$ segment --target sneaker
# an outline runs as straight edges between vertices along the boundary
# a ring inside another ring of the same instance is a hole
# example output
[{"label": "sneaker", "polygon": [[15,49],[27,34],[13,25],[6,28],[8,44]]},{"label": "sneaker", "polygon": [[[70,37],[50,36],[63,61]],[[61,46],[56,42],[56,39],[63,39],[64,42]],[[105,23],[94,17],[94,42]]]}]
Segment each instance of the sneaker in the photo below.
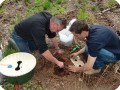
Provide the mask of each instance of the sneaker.
[{"label": "sneaker", "polygon": [[96,69],[98,70],[92,69],[88,71],[83,72],[86,74],[90,74],[89,75],[93,74],[98,73],[102,70],[100,69]]}]

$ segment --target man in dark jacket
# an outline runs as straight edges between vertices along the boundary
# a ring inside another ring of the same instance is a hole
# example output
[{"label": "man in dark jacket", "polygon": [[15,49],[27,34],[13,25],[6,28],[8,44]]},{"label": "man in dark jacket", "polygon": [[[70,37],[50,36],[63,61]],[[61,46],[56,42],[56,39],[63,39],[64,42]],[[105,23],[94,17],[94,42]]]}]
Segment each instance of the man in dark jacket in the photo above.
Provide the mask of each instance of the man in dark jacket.
[{"label": "man in dark jacket", "polygon": [[45,39],[45,35],[46,35],[50,38],[52,39],[54,45],[56,50],[60,53],[61,51],[58,45],[58,43],[56,37],[56,32],[58,32],[64,28],[66,27],[66,20],[64,18],[52,16],[50,13],[46,12],[41,12],[39,13],[34,15],[22,21],[16,25],[15,24],[14,30],[12,34],[12,38],[15,42],[17,46],[21,52],[27,52],[31,53],[30,52],[35,50],[39,50],[40,54],[42,55],[48,60],[56,64],[60,67],[64,67],[64,66],[63,62],[60,61],[55,58],[48,49]]},{"label": "man in dark jacket", "polygon": [[81,49],[77,52],[74,53],[70,56],[74,57],[78,55],[79,54],[85,53],[87,56],[87,62],[81,67],[69,66],[69,70],[75,72],[83,71],[84,72],[89,71],[93,69],[97,71],[97,70],[101,71],[99,70],[104,67],[106,64],[118,62],[116,61],[120,60],[120,40],[118,36],[114,31],[112,28],[105,26],[96,25],[92,25],[88,26],[84,21],[75,21],[71,27],[70,30],[75,36],[76,37],[80,37],[78,38],[82,37],[80,38],[88,40],[86,42],[86,46]]}]

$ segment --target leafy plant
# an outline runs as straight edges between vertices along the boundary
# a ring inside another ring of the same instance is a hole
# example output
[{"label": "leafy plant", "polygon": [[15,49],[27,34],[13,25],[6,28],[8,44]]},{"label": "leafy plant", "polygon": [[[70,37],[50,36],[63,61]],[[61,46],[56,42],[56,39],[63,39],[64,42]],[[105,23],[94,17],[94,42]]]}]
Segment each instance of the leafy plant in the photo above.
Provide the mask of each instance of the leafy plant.
[{"label": "leafy plant", "polygon": [[88,16],[87,11],[86,13],[85,9],[80,9],[79,14],[77,17],[79,20],[85,20]]},{"label": "leafy plant", "polygon": [[92,0],[90,1],[95,2],[97,0]]},{"label": "leafy plant", "polygon": [[52,2],[54,0],[49,0],[47,1]]},{"label": "leafy plant", "polygon": [[16,53],[17,51],[14,47],[9,44],[8,47],[7,45],[3,52],[3,56],[6,56],[13,53]]},{"label": "leafy plant", "polygon": [[1,15],[4,11],[3,8],[0,8],[0,13]]},{"label": "leafy plant", "polygon": [[97,6],[92,6],[91,9],[92,11],[96,11],[97,10]]},{"label": "leafy plant", "polygon": [[24,0],[25,5],[29,5],[31,2],[31,0]]},{"label": "leafy plant", "polygon": [[39,85],[37,88],[37,90],[43,90],[43,88]]},{"label": "leafy plant", "polygon": [[56,0],[57,5],[58,4],[61,4],[62,2],[62,0]]},{"label": "leafy plant", "polygon": [[27,90],[31,88],[31,85],[26,83],[27,84],[23,84],[23,86],[24,90]]},{"label": "leafy plant", "polygon": [[44,4],[42,5],[44,10],[47,10],[50,6],[50,2],[48,0],[44,0],[46,1],[42,3]]},{"label": "leafy plant", "polygon": [[53,4],[52,6],[54,6],[49,9],[50,13],[54,14],[52,15],[61,14],[59,13],[63,14],[65,10],[62,6],[54,3]]},{"label": "leafy plant", "polygon": [[17,23],[21,21],[22,21],[24,16],[21,14],[17,14],[14,19],[13,17],[10,21],[12,23]]},{"label": "leafy plant", "polygon": [[3,88],[6,90],[14,90],[14,85],[7,82],[8,83],[3,84]]}]

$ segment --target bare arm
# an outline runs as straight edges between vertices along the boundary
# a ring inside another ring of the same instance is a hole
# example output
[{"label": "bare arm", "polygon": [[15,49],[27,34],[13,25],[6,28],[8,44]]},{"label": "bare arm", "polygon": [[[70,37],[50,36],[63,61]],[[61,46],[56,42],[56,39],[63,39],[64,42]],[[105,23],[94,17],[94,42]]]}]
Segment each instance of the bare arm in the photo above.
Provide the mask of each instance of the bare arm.
[{"label": "bare arm", "polygon": [[60,49],[58,45],[58,42],[57,37],[53,37],[55,38],[52,38],[52,41],[54,45],[55,49]]},{"label": "bare arm", "polygon": [[79,54],[81,54],[85,52],[85,47],[84,47],[77,52]]},{"label": "bare arm", "polygon": [[63,50],[59,48],[57,37],[53,37],[55,38],[52,38],[52,41],[54,45],[56,52],[54,53],[62,54],[64,51]]},{"label": "bare arm", "polygon": [[72,54],[71,57],[72,58],[76,57],[76,56],[85,52],[85,47],[83,47],[83,48],[79,50],[79,51]]},{"label": "bare arm", "polygon": [[49,50],[47,50],[43,53],[41,54],[48,60],[56,64],[60,67],[63,68],[61,67],[65,67],[64,66],[63,62],[59,61],[53,56]]}]

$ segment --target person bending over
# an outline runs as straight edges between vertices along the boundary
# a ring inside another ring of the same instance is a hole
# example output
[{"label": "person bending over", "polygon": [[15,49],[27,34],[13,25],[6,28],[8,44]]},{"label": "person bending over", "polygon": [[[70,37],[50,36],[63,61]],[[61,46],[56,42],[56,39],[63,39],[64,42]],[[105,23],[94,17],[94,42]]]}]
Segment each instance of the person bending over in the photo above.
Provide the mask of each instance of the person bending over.
[{"label": "person bending over", "polygon": [[58,43],[56,39],[56,32],[58,32],[62,30],[62,29],[66,27],[66,21],[65,19],[61,17],[53,16],[49,13],[47,12],[41,12],[39,13],[38,13],[26,19],[15,25],[14,29],[12,33],[12,38],[15,42],[17,46],[21,52],[26,52],[31,53],[31,51],[38,50],[40,51],[38,52],[42,55],[48,60],[56,64],[61,68],[65,66],[64,65],[63,62],[60,61],[56,59],[48,49],[48,47],[46,43],[45,38],[46,34],[49,38],[51,38],[56,50],[57,50],[58,53],[60,53],[63,51],[59,49]]},{"label": "person bending over", "polygon": [[78,67],[69,65],[69,70],[73,72],[84,72],[89,71],[93,69],[94,70],[99,70],[105,66],[106,64],[118,62],[116,61],[120,60],[120,40],[118,36],[111,27],[98,25],[90,25],[88,26],[84,20],[80,21],[75,21],[71,27],[70,30],[74,35],[77,39],[78,38],[86,39],[86,43],[85,47],[84,47],[77,52],[74,53],[70,56],[74,57],[80,54],[84,53],[87,57],[87,61],[82,67]]}]

